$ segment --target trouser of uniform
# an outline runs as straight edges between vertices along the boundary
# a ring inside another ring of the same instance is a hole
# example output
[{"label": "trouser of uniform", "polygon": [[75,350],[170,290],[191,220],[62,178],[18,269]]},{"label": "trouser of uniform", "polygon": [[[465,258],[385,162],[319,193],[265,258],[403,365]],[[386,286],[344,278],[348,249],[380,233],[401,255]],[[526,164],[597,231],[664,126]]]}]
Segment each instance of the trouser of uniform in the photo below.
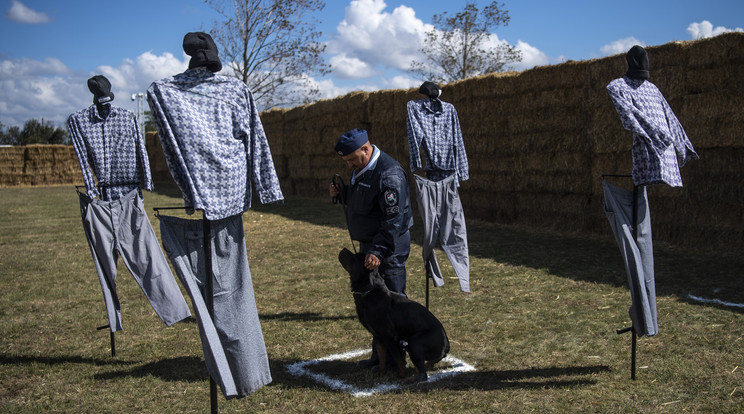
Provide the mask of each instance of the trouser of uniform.
[{"label": "trouser of uniform", "polygon": [[418,208],[424,224],[424,237],[422,245],[422,254],[427,272],[432,278],[435,286],[443,286],[444,280],[434,250],[437,240],[448,257],[459,280],[461,292],[470,292],[469,283],[469,254],[464,214],[457,189],[456,175],[452,175],[440,181],[432,181],[414,174],[417,194]]},{"label": "trouser of uniform", "polygon": [[192,220],[166,216],[160,216],[162,240],[164,248],[192,301],[195,311],[207,368],[211,376],[220,386],[225,398],[245,397],[272,381],[264,340],[257,311],[244,236],[242,214],[219,220],[210,221],[211,233],[208,241],[211,245],[212,276],[214,317],[210,318],[205,301],[207,296],[206,287],[205,244],[202,220]]},{"label": "trouser of uniform", "polygon": [[[628,278],[632,302],[629,312],[635,332],[640,336],[652,336],[658,333],[653,252],[650,213],[645,186],[639,186],[635,201],[633,197],[633,191],[620,188],[603,181],[603,189],[605,202],[604,209],[622,255]],[[632,222],[634,206],[636,210],[636,223]]]},{"label": "trouser of uniform", "polygon": [[83,226],[101,284],[111,332],[122,330],[120,304],[116,287],[117,265],[119,254],[158,316],[169,326],[191,315],[189,309],[169,267],[150,222],[144,210],[143,200],[138,190],[133,190],[117,200],[105,201],[94,199],[78,191]]},{"label": "trouser of uniform", "polygon": [[[405,295],[406,279],[406,271],[405,264],[410,252],[410,231],[406,232],[398,236],[395,242],[395,249],[390,256],[382,259],[378,271],[383,278],[386,286],[391,291]],[[374,339],[372,342],[372,352],[371,359],[375,365],[379,360]],[[372,244],[360,243],[360,252],[365,253],[372,248]],[[393,359],[388,357],[388,361],[392,364]],[[401,348],[398,352],[403,352]],[[389,350],[389,354],[394,351]]]},{"label": "trouser of uniform", "polygon": [[[410,253],[410,233],[407,229],[403,234],[399,235],[395,240],[395,244],[394,251],[387,257],[382,258],[378,270],[389,290],[398,293],[405,294],[406,282],[406,269],[405,265]],[[360,242],[360,253],[366,253],[373,248],[373,244]]]}]

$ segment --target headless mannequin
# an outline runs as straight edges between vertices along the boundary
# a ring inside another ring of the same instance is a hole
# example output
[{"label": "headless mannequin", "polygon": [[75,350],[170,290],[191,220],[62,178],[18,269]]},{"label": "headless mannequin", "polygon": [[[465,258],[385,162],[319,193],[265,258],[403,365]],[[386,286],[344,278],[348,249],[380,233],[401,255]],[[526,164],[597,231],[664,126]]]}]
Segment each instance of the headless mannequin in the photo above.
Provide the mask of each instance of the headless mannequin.
[{"label": "headless mannequin", "polygon": [[94,94],[94,101],[98,114],[101,118],[106,119],[111,110],[110,103],[114,99],[114,95],[111,91],[111,85],[108,79],[105,76],[97,75],[87,80],[89,90]]},{"label": "headless mannequin", "polygon": [[106,119],[110,112],[111,108],[110,103],[106,102],[107,103],[100,103],[96,102],[96,108],[98,113],[101,118]]},{"label": "headless mannequin", "polygon": [[648,80],[650,76],[648,55],[645,49],[639,45],[635,45],[626,53],[626,60],[628,64],[628,69],[625,75],[626,76],[632,79],[644,80]]},{"label": "headless mannequin", "polygon": [[430,100],[434,100],[438,98],[441,94],[441,89],[437,85],[430,81],[426,81],[421,85],[419,89],[419,93],[426,95]]}]

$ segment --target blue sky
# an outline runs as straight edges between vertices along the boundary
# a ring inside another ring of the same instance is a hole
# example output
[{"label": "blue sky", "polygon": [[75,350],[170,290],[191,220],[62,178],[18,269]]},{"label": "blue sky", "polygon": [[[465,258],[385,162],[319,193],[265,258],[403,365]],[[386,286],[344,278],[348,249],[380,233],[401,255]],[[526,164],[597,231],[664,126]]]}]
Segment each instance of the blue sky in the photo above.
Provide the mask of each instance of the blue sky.
[{"label": "blue sky", "polygon": [[[220,17],[202,0],[53,1],[49,0],[0,0],[0,19],[0,124],[20,126],[31,117],[62,124],[69,114],[92,103],[92,94],[87,90],[86,79],[101,73],[111,80],[115,105],[134,110],[133,93],[143,92],[152,81],[181,72],[186,68],[189,58],[182,53],[182,36],[189,31],[208,31]],[[715,35],[725,31],[742,31],[744,26],[744,0],[704,1],[664,0],[633,3],[612,1],[503,0],[511,18],[510,25],[496,29],[498,39],[522,50],[525,60],[513,68],[519,70],[571,60],[582,60],[623,53],[633,45],[654,46],[677,40],[688,40]],[[315,80],[326,99],[357,90],[375,90],[418,86],[422,81],[405,70],[417,56],[420,42],[430,25],[432,14],[460,11],[466,2],[432,0],[326,0],[326,9],[317,16],[321,21],[322,40],[327,43],[326,62],[333,64],[333,73]],[[486,6],[490,1],[477,0],[479,6]]]}]

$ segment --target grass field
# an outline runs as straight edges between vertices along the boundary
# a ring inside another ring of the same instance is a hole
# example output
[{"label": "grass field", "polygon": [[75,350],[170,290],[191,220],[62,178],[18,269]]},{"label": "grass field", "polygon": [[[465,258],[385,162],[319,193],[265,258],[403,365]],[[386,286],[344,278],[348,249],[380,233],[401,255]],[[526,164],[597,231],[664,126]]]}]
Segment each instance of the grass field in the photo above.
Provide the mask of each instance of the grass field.
[{"label": "grass field", "polygon": [[[336,259],[339,249],[350,246],[340,207],[327,200],[289,199],[282,205],[256,206],[243,217],[258,308],[272,369],[273,382],[247,398],[227,401],[219,395],[220,412],[348,413],[543,412],[580,413],[663,412],[744,413],[744,311],[742,307],[702,303],[687,295],[744,304],[744,258],[705,250],[689,251],[655,245],[659,336],[639,338],[637,380],[630,381],[630,334],[617,335],[615,330],[629,326],[627,277],[608,225],[606,237],[589,238],[468,221],[472,294],[461,293],[445,255],[438,253],[448,283],[430,291],[430,308],[446,327],[452,346],[451,355],[475,367],[475,371],[360,398],[288,371],[290,364],[369,347],[369,337],[355,317],[347,276]],[[0,188],[0,413],[167,413],[208,412],[209,386],[195,321],[189,320],[165,328],[124,266],[120,263],[118,284],[124,330],[116,334],[116,357],[110,355],[108,331],[95,329],[107,323],[100,287],[82,229],[77,197],[72,187]],[[321,362],[311,367],[316,372],[363,389],[382,383],[396,384],[396,379],[357,370],[354,359]],[[425,302],[425,278],[420,254],[421,226],[417,221],[409,266],[407,295],[418,302]],[[145,204],[157,234],[160,228],[151,207],[183,204],[175,188],[145,194]]]}]

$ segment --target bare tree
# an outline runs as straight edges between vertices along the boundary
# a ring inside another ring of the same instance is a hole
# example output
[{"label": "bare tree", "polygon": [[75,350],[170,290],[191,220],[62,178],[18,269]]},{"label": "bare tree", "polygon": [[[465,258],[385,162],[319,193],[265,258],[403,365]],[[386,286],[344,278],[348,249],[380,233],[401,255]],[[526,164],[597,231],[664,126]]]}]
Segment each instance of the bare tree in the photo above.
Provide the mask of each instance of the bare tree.
[{"label": "bare tree", "polygon": [[467,3],[463,10],[450,17],[447,12],[433,16],[432,23],[435,28],[426,34],[422,50],[426,58],[425,62],[413,61],[410,70],[428,80],[445,83],[487,73],[505,71],[510,63],[522,61],[522,53],[505,42],[496,42],[495,36],[491,34],[492,30],[501,25],[507,26],[510,18],[503,4],[494,1],[481,10],[472,2]]},{"label": "bare tree", "polygon": [[325,8],[323,0],[205,0],[210,6],[224,17],[224,21],[216,22],[210,33],[218,44],[221,59],[229,74],[243,81],[251,89],[260,109],[308,103],[318,98],[319,92],[317,85],[311,77],[315,75],[324,75],[330,72],[330,66],[326,65],[321,56],[326,47],[318,40],[323,33],[313,30],[319,21],[311,15]]}]

